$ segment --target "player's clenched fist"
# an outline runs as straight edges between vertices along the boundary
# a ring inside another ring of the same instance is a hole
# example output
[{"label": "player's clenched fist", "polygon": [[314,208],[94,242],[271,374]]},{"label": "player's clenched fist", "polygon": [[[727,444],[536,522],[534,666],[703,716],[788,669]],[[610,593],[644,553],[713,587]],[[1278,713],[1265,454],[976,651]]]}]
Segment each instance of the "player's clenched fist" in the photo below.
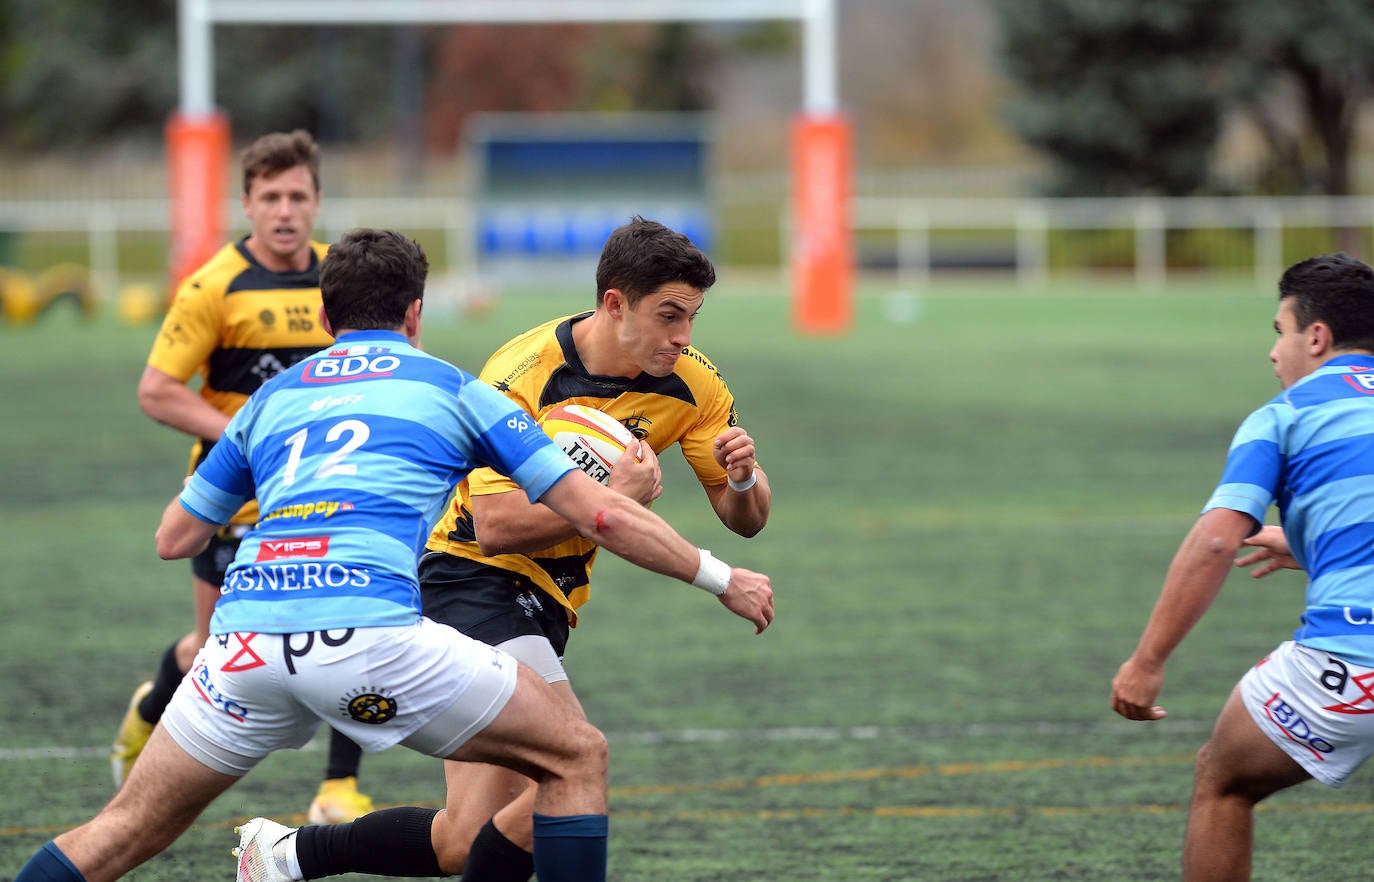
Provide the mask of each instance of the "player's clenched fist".
[{"label": "player's clenched fist", "polygon": [[737,615],[750,621],[755,625],[756,633],[761,633],[774,619],[774,601],[769,576],[742,568],[732,568],[730,580],[726,591],[718,597],[726,607]]}]

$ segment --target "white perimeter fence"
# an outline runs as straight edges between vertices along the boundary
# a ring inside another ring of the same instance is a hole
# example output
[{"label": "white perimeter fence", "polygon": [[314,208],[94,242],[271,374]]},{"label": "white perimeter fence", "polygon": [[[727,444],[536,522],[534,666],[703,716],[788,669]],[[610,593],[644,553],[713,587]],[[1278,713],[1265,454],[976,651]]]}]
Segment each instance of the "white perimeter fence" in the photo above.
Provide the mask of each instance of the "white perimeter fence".
[{"label": "white perimeter fence", "polygon": [[[1125,258],[1141,288],[1159,286],[1169,273],[1168,236],[1173,231],[1224,230],[1249,240],[1243,256],[1260,286],[1271,285],[1285,264],[1285,235],[1306,229],[1354,231],[1364,243],[1374,229],[1374,197],[1258,197],[1158,199],[900,198],[857,198],[851,203],[851,219],[857,241],[879,240],[886,254],[883,265],[895,272],[899,286],[918,288],[952,262],[940,253],[952,236],[980,236],[985,248],[1001,256],[995,263],[1029,290],[1046,284],[1051,270],[1052,236],[1077,231],[1114,232],[1131,240]],[[85,239],[93,290],[105,296],[118,290],[129,272],[120,264],[121,234],[167,234],[170,210],[163,199],[0,201],[0,233],[76,235]],[[327,240],[355,226],[389,227],[409,231],[440,231],[446,251],[434,269],[455,278],[480,279],[484,271],[478,256],[471,204],[451,197],[393,199],[330,197],[322,210],[318,235]],[[773,207],[781,247],[776,259],[779,272],[788,272],[786,245],[792,238],[785,204]],[[728,207],[723,207],[718,239],[731,236]],[[226,217],[239,218],[237,201],[226,206]]]}]

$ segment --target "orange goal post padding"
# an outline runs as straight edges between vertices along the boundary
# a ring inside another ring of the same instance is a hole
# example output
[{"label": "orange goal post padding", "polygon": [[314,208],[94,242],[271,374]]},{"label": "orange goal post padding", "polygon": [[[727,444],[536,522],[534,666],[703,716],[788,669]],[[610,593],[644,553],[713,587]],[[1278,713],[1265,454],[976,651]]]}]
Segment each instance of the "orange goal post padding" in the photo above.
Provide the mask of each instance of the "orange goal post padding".
[{"label": "orange goal post padding", "polygon": [[217,112],[208,115],[192,116],[180,113],[173,114],[165,126],[165,137],[168,157],[171,217],[168,268],[169,302],[182,280],[211,257],[224,244],[226,183],[230,168],[230,129],[228,116]]}]

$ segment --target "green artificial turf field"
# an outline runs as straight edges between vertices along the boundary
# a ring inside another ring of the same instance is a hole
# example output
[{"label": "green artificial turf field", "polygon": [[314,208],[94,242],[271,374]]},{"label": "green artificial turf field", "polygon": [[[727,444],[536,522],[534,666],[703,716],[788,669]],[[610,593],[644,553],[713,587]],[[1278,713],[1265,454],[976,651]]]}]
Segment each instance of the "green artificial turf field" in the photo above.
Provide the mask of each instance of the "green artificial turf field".
[{"label": "green artificial turf field", "polygon": [[[753,541],[732,536],[718,523],[676,452],[664,457],[666,491],[654,508],[688,536],[730,562],[770,573],[777,596],[777,622],[761,637],[702,592],[602,557],[593,598],[571,640],[567,664],[587,712],[610,738],[613,880],[1140,880],[1176,878],[1193,757],[1226,693],[1245,669],[1292,631],[1301,607],[1302,578],[1287,572],[1256,583],[1239,572],[1171,664],[1162,701],[1172,715],[1160,724],[1126,723],[1107,708],[1110,679],[1137,639],[1171,555],[1216,481],[1232,431],[1247,412],[1278,391],[1267,360],[1275,295],[1248,282],[1175,285],[1156,293],[1086,281],[1032,296],[999,281],[940,284],[916,299],[873,284],[860,289],[853,328],[843,337],[797,337],[776,284],[733,283],[726,271],[698,320],[695,341],[725,374],[775,490],[771,525]],[[0,739],[0,879],[8,879],[42,842],[91,815],[111,792],[105,752],[132,689],[191,620],[188,565],[156,560],[151,537],[162,507],[179,486],[188,444],[139,413],[133,394],[153,331],[55,313],[26,328],[0,327],[5,429],[0,434],[0,672],[12,698]],[[1368,773],[1340,792],[1311,783],[1271,800],[1257,823],[1256,879],[1348,878],[1364,856],[1360,816],[1371,808]],[[258,813],[299,823],[325,761],[320,738],[307,751],[274,755],[219,801],[181,841],[130,878],[182,882],[232,878],[232,824]],[[476,371],[484,355],[517,330],[587,303],[586,293],[508,293],[483,317],[430,316],[425,347]],[[364,759],[363,786],[381,805],[442,802],[441,764],[397,749]]]}]

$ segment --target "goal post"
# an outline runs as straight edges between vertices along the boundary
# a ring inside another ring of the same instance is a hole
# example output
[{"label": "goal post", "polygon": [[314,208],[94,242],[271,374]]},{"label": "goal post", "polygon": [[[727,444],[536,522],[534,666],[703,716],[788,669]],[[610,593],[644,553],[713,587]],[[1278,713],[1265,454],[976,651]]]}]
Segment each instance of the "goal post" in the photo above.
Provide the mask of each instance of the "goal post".
[{"label": "goal post", "polygon": [[[207,204],[226,176],[228,161],[228,120],[214,105],[214,24],[528,24],[558,22],[789,20],[801,22],[803,30],[803,106],[795,122],[792,144],[792,241],[788,243],[796,328],[806,333],[841,333],[848,328],[853,270],[848,211],[850,169],[849,122],[838,110],[834,0],[598,0],[247,0],[178,0],[179,107],[167,127],[167,145],[172,182],[171,287],[222,244],[221,200]],[[191,180],[199,168],[207,181]]]}]

